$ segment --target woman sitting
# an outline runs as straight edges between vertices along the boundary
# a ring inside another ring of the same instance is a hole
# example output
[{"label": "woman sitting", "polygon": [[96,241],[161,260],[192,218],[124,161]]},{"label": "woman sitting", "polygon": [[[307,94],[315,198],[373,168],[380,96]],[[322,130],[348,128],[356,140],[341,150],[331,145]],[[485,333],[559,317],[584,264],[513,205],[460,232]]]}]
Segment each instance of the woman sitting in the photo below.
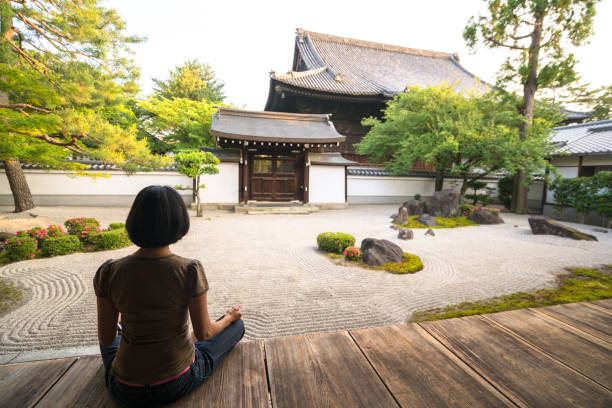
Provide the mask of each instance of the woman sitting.
[{"label": "woman sitting", "polygon": [[[208,378],[245,333],[239,306],[231,307],[224,316],[213,322],[209,319],[207,304],[208,285],[202,264],[197,260],[189,259],[173,254],[169,247],[187,234],[190,224],[188,212],[182,198],[173,188],[162,186],[149,186],[139,192],[127,217],[126,228],[132,242],[140,248],[132,254],[119,259],[106,261],[97,271],[94,280],[94,287],[97,298],[99,343],[106,372],[106,384],[111,395],[116,401],[129,406],[152,406],[170,402],[194,390]],[[193,340],[189,332],[188,316],[193,327]]]}]

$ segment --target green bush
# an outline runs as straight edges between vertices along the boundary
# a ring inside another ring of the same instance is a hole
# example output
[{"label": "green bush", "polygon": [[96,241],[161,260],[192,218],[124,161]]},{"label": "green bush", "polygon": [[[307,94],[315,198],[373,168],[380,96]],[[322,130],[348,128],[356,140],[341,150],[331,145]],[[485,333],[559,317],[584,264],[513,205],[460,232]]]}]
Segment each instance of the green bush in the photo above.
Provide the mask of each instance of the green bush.
[{"label": "green bush", "polygon": [[118,222],[116,223],[111,223],[108,228],[109,230],[113,230],[118,229],[125,228],[125,223]]},{"label": "green bush", "polygon": [[434,229],[443,228],[452,228],[470,226],[477,226],[478,224],[468,219],[464,216],[448,218],[442,217],[434,217],[439,225],[430,227],[422,223],[417,220],[418,215],[408,216],[408,223],[400,226],[407,228],[430,228]]},{"label": "green bush", "polygon": [[468,216],[472,214],[474,212],[475,208],[475,205],[465,203],[460,205],[461,214],[464,216]]},{"label": "green bush", "polygon": [[37,248],[37,240],[31,237],[27,236],[18,236],[5,241],[6,246],[6,250],[8,258],[12,261],[17,261],[21,260],[34,258],[36,256]]},{"label": "green bush", "polygon": [[350,246],[354,246],[355,242],[355,238],[349,234],[341,233],[324,232],[317,236],[317,244],[319,249],[325,252],[329,252],[338,254],[342,254],[345,249]]},{"label": "green bush", "polygon": [[346,260],[350,261],[354,261],[356,262],[361,260],[362,258],[362,254],[359,248],[352,246],[347,246],[343,252],[344,255]]},{"label": "green bush", "polygon": [[95,235],[95,246],[97,250],[106,250],[122,248],[128,246],[132,245],[132,244],[125,229],[112,229],[114,230],[103,231]]},{"label": "green bush", "polygon": [[397,274],[409,274],[414,273],[423,269],[423,265],[421,260],[418,256],[408,253],[404,253],[402,262],[394,263],[388,263],[381,266],[378,268]]},{"label": "green bush", "polygon": [[81,241],[76,236],[67,234],[56,237],[49,237],[44,240],[41,245],[41,250],[43,255],[49,257],[68,254],[73,253],[81,249]]},{"label": "green bush", "polygon": [[82,242],[90,243],[90,239],[88,237],[89,234],[100,232],[100,226],[99,221],[94,218],[86,218],[83,217],[79,218],[74,218],[66,221],[65,224],[69,234],[77,236]]},{"label": "green bush", "polygon": [[60,225],[52,224],[53,225],[49,225],[46,231],[48,237],[58,237],[62,236],[66,234],[66,232]]}]

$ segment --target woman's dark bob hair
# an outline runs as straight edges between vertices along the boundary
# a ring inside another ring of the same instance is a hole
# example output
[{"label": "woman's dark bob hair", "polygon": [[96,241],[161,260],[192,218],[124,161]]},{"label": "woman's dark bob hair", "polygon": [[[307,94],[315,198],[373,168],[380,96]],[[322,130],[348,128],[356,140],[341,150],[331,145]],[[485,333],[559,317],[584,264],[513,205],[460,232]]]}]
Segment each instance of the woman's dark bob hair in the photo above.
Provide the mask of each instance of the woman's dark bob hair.
[{"label": "woman's dark bob hair", "polygon": [[168,186],[153,185],[144,188],[137,195],[133,203],[126,221],[126,227],[130,240],[136,245],[143,248],[158,248],[175,243],[187,234],[191,225],[187,209],[183,200],[176,190]]}]

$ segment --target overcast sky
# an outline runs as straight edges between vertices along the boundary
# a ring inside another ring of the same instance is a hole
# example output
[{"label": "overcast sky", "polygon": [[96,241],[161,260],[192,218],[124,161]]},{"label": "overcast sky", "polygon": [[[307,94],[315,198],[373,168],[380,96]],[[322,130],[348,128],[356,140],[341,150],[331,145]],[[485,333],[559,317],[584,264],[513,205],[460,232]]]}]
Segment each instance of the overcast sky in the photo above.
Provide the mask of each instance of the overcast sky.
[{"label": "overcast sky", "polygon": [[[461,64],[469,71],[489,82],[494,82],[496,73],[507,52],[480,47],[471,55],[462,37],[463,29],[470,17],[483,12],[485,3],[481,0],[383,0],[373,1],[341,0],[311,1],[225,0],[209,1],[177,0],[107,0],[105,5],[116,9],[127,24],[128,33],[146,37],[147,41],[134,47],[136,64],[141,68],[141,86],[144,96],[152,91],[152,78],[167,78],[169,70],[191,59],[198,59],[211,65],[219,78],[225,83],[226,101],[246,109],[262,110],[267,100],[270,70],[285,72],[291,69],[296,28],[371,41],[422,49],[459,53]],[[575,50],[580,75],[594,86],[611,84],[612,0],[605,0],[599,3],[591,43]]]}]

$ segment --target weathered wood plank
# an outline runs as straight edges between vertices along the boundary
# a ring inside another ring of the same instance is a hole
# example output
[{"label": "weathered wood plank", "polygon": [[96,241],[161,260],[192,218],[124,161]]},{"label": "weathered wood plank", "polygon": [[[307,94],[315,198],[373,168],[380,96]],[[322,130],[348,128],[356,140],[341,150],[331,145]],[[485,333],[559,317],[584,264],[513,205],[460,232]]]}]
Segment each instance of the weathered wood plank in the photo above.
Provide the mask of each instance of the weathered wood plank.
[{"label": "weathered wood plank", "polygon": [[[419,324],[488,380],[507,396],[520,406],[538,406],[607,407],[612,406],[612,393],[608,390],[512,335],[480,316],[472,316],[463,318],[432,322],[424,322]],[[593,361],[592,364],[609,364],[605,361]]]},{"label": "weathered wood plank", "polygon": [[484,317],[497,323],[510,330],[528,342],[540,348],[555,358],[608,388],[612,390],[612,364],[602,364],[601,362],[612,362],[612,345],[575,329],[547,315],[527,309],[485,315]]},{"label": "weathered wood plank", "polygon": [[514,406],[501,394],[437,341],[417,324],[411,324],[354,331],[350,333],[402,407],[487,407]]},{"label": "weathered wood plank", "polygon": [[60,380],[52,388],[36,406],[37,408],[70,407],[114,407],[118,406],[113,401],[106,390],[104,376],[104,369],[101,357],[97,356],[80,357],[76,362]]},{"label": "weathered wood plank", "polygon": [[289,407],[398,407],[396,403],[362,353],[346,331],[335,333],[302,336],[266,340],[265,344],[273,407]]},{"label": "weathered wood plank", "polygon": [[69,358],[56,360],[4,365],[0,366],[0,407],[6,408],[13,407],[24,408],[33,406],[66,371],[71,365],[75,362],[76,358]]},{"label": "weathered wood plank", "polygon": [[225,359],[219,367],[207,381],[199,388],[189,395],[170,405],[170,407],[193,408],[199,407],[226,408],[242,407],[257,408],[269,408],[269,401],[263,347],[260,341],[240,342],[236,347]]},{"label": "weathered wood plank", "polygon": [[553,317],[592,335],[608,342],[612,344],[611,326],[612,328],[612,314],[589,307],[584,304],[578,303],[564,304],[549,307],[533,309],[537,311]]},{"label": "weathered wood plank", "polygon": [[604,308],[609,309],[607,310],[612,310],[612,298],[610,299],[604,299],[598,300],[591,302],[593,303]]}]

